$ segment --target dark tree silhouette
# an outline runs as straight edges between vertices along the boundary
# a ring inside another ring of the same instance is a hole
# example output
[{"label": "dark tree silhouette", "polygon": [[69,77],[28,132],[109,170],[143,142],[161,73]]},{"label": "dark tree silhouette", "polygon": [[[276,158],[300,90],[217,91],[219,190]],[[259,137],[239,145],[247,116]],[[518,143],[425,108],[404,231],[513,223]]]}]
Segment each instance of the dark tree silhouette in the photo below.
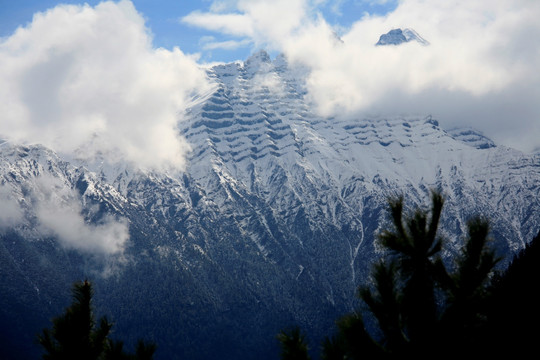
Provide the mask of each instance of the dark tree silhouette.
[{"label": "dark tree silhouette", "polygon": [[[442,247],[442,239],[437,236],[438,225],[444,201],[440,194],[433,192],[431,218],[427,212],[417,209],[411,218],[403,219],[403,198],[390,201],[390,208],[394,229],[385,230],[380,235],[381,244],[389,250],[394,257],[389,265],[382,264],[378,267],[386,267],[388,272],[398,277],[393,291],[394,301],[399,304],[400,325],[398,324],[397,334],[387,334],[386,340],[393,351],[403,349],[404,343],[418,347],[417,352],[433,343],[434,328],[436,321],[435,278],[435,259]],[[362,297],[369,307],[369,290],[365,290]],[[396,313],[395,304],[392,307],[384,310]],[[380,284],[376,278],[378,288],[388,284]],[[376,269],[376,273],[382,271]]]},{"label": "dark tree silhouette", "polygon": [[153,344],[149,344],[139,341],[134,355],[123,352],[123,342],[109,339],[112,324],[104,316],[96,322],[92,304],[93,290],[91,283],[86,280],[82,282],[77,282],[72,286],[73,302],[65,311],[63,315],[57,317],[52,320],[52,329],[45,329],[38,336],[38,342],[44,349],[43,360],[71,360],[75,359],[86,360],[94,360],[98,359],[109,360],[119,360],[123,359],[134,360],[151,360],[157,347]]},{"label": "dark tree silhouette", "polygon": [[374,341],[365,328],[363,320],[360,314],[355,312],[347,315],[337,321],[337,325],[339,330],[338,334],[330,338],[326,338],[322,345],[322,360],[363,359],[372,359],[370,358],[382,359],[386,353],[382,347]]},{"label": "dark tree silhouette", "polygon": [[137,344],[134,358],[138,360],[152,360],[153,358],[154,353],[156,350],[156,345],[152,343],[149,344],[144,342],[143,340],[139,340]]},{"label": "dark tree silhouette", "polygon": [[507,269],[498,274],[495,278],[491,289],[494,295],[488,309],[488,327],[490,331],[487,335],[490,348],[495,355],[502,356],[511,355],[515,358],[526,358],[534,354],[540,354],[540,349],[538,345],[540,314],[540,233],[535,239],[526,245],[513,259]]},{"label": "dark tree silhouette", "polygon": [[77,359],[86,360],[97,359],[104,351],[106,347],[106,341],[110,331],[112,324],[104,317],[99,320],[99,325],[95,321],[91,301],[93,294],[92,285],[87,281],[79,283],[75,283],[73,287],[73,302],[71,306],[66,309],[64,315],[57,317],[52,320],[53,324],[52,330],[44,329],[41,335],[38,336],[38,341],[42,345],[46,352],[43,356],[44,359]]},{"label": "dark tree silhouette", "polygon": [[305,334],[302,333],[299,327],[295,327],[288,331],[281,331],[277,337],[280,342],[281,346],[281,359],[286,360],[306,360],[310,359],[308,352],[308,347],[307,343],[305,339]]},{"label": "dark tree silhouette", "polygon": [[477,216],[468,222],[468,236],[461,252],[450,267],[445,266],[440,254],[445,241],[437,235],[444,199],[440,193],[432,191],[432,204],[431,211],[416,210],[411,216],[403,216],[403,197],[390,201],[390,212],[393,226],[380,234],[380,241],[387,251],[385,257],[374,266],[371,285],[359,288],[359,295],[365,305],[365,310],[372,314],[379,329],[375,335],[367,330],[360,311],[346,316],[338,321],[338,333],[333,339],[326,339],[323,345],[323,359],[342,359],[379,358],[410,356],[428,356],[443,348],[445,353],[456,355],[479,353],[485,344],[483,335],[487,325],[485,309],[490,295],[489,288],[491,276],[498,259],[489,247],[489,223]]},{"label": "dark tree silhouette", "polygon": [[473,351],[479,355],[485,351],[483,344],[484,338],[487,328],[487,307],[492,298],[490,288],[493,271],[500,259],[495,256],[495,252],[488,248],[489,237],[488,239],[489,226],[486,220],[476,217],[468,222],[469,237],[460,255],[455,262],[456,270],[450,275],[439,262],[440,275],[439,279],[441,286],[446,292],[446,302],[440,320],[441,337],[447,344],[457,344],[448,350],[458,354],[468,349],[471,356]]}]

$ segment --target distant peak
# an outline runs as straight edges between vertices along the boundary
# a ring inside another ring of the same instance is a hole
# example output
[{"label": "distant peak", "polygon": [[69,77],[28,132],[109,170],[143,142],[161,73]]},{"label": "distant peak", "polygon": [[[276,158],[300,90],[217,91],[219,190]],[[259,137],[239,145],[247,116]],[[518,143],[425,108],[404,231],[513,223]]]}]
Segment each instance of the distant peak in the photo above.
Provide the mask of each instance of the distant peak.
[{"label": "distant peak", "polygon": [[255,63],[267,63],[271,62],[271,59],[268,53],[264,50],[259,50],[252,55],[246,60],[246,64]]},{"label": "distant peak", "polygon": [[272,68],[272,62],[269,54],[264,50],[259,50],[248,58],[244,63],[244,68],[250,73],[267,72]]},{"label": "distant peak", "polygon": [[379,41],[375,44],[376,46],[395,45],[399,45],[406,42],[415,41],[423,45],[429,45],[429,42],[423,38],[413,29],[408,28],[404,29],[398,28],[391,30],[387,33],[380,36]]}]

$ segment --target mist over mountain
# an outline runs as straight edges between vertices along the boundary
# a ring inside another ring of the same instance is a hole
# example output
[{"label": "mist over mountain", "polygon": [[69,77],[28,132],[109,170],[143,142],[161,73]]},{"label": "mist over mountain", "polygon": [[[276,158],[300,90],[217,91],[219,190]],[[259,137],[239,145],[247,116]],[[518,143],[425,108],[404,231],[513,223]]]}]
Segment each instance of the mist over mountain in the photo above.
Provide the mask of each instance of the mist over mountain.
[{"label": "mist over mountain", "polygon": [[284,55],[273,59],[262,50],[243,62],[217,65],[206,70],[212,88],[196,95],[177,130],[191,146],[185,171],[145,169],[102,153],[92,158],[60,153],[39,144],[0,143],[0,247],[2,350],[6,357],[40,353],[38,348],[28,349],[34,335],[69,302],[69,288],[72,281],[91,276],[96,287],[96,309],[114,319],[116,333],[124,339],[145,337],[158,343],[157,359],[222,359],[249,358],[276,359],[278,351],[275,335],[285,326],[300,324],[318,341],[327,334],[336,317],[354,308],[357,285],[365,283],[372,263],[380,250],[376,242],[377,232],[387,224],[387,198],[404,194],[408,209],[428,204],[430,189],[438,189],[447,197],[440,230],[452,247],[445,250],[448,255],[458,249],[469,218],[477,213],[489,217],[497,249],[501,254],[512,254],[523,248],[539,231],[540,154],[528,154],[499,145],[472,128],[443,129],[433,117],[323,117],[315,112],[307,94],[307,69],[289,64]]}]

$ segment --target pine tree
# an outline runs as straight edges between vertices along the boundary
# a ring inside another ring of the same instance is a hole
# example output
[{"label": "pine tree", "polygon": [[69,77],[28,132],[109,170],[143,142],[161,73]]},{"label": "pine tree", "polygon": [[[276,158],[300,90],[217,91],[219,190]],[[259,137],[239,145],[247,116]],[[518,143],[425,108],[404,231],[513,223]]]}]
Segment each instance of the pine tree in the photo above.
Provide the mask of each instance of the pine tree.
[{"label": "pine tree", "polygon": [[432,206],[430,212],[417,210],[409,217],[403,215],[403,197],[390,201],[390,210],[393,226],[381,233],[379,239],[387,251],[385,257],[374,266],[371,286],[360,287],[359,295],[366,307],[376,320],[379,330],[377,336],[367,331],[360,311],[346,316],[338,322],[338,335],[331,339],[327,339],[323,345],[323,359],[389,358],[408,356],[425,357],[443,348],[446,354],[459,355],[481,353],[487,326],[485,308],[490,298],[490,279],[498,259],[489,247],[489,227],[487,221],[477,217],[468,222],[468,235],[461,252],[455,260],[450,272],[439,255],[443,247],[443,239],[437,235],[444,200],[440,193],[432,192]]},{"label": "pine tree", "polygon": [[[443,196],[436,192],[432,192],[432,201],[431,218],[427,212],[419,209],[410,217],[403,220],[403,198],[390,201],[390,208],[394,229],[389,229],[382,232],[379,237],[383,246],[387,248],[394,257],[388,265],[382,264],[378,267],[388,267],[388,271],[395,277],[394,301],[398,304],[383,310],[389,312],[396,312],[395,306],[399,306],[399,313],[400,329],[393,329],[401,333],[401,337],[391,334],[386,334],[386,341],[390,342],[394,340],[398,342],[390,345],[390,350],[398,349],[402,352],[404,343],[408,345],[407,350],[415,353],[429,351],[429,347],[433,344],[434,329],[437,319],[435,293],[435,268],[436,258],[442,246],[442,239],[437,236],[438,225],[444,202]],[[369,304],[369,295],[364,291],[362,298]],[[377,287],[387,285],[377,282]]]},{"label": "pine tree", "polygon": [[305,336],[301,331],[299,327],[295,327],[288,331],[281,331],[277,337],[280,342],[281,346],[281,360],[309,360],[308,347]]},{"label": "pine tree", "polygon": [[490,331],[488,335],[493,355],[504,356],[511,356],[515,358],[527,358],[540,353],[537,343],[539,333],[538,326],[540,319],[540,233],[524,247],[512,260],[508,267],[503,271],[496,275],[491,290],[494,295],[488,307],[488,323]]},{"label": "pine tree", "polygon": [[91,283],[86,281],[75,283],[72,290],[73,294],[73,302],[71,306],[67,308],[62,316],[57,317],[52,320],[53,324],[52,330],[44,329],[41,335],[38,336],[38,341],[42,345],[46,352],[43,356],[44,360],[67,359],[74,359],[89,360],[98,359],[105,349],[107,345],[107,337],[111,329],[112,325],[105,317],[100,318],[98,325],[95,321],[91,302],[93,294]]},{"label": "pine tree", "polygon": [[152,343],[145,343],[143,340],[139,340],[137,344],[134,358],[137,360],[152,360],[153,358],[154,353],[156,349],[156,345]]},{"label": "pine tree", "polygon": [[446,303],[439,322],[442,337],[446,343],[454,344],[450,351],[458,354],[466,352],[482,352],[482,338],[488,327],[486,309],[492,295],[490,291],[491,276],[496,265],[500,260],[488,246],[491,241],[488,236],[489,226],[488,221],[479,217],[474,217],[468,223],[468,237],[459,257],[455,260],[456,270],[450,275],[439,260],[438,266],[440,287],[446,292]]},{"label": "pine tree", "polygon": [[93,290],[91,283],[86,280],[82,282],[76,282],[72,287],[73,303],[65,310],[64,314],[53,319],[52,329],[45,329],[38,336],[38,341],[44,349],[43,359],[50,360],[152,360],[156,348],[155,344],[139,340],[135,354],[126,353],[123,349],[123,341],[112,341],[109,337],[112,325],[106,317],[102,317],[96,322],[92,304]]},{"label": "pine tree", "polygon": [[383,359],[386,354],[384,348],[375,342],[365,329],[365,325],[362,317],[358,312],[354,312],[339,319],[337,322],[339,333],[331,338],[326,338],[322,345],[322,354],[321,359],[326,360],[361,359]]}]

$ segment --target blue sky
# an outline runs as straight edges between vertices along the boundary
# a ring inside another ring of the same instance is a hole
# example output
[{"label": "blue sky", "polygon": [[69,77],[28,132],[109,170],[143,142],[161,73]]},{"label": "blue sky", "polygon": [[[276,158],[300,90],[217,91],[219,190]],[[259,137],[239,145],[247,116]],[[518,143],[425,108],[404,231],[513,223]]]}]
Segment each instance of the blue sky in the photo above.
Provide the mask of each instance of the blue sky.
[{"label": "blue sky", "polygon": [[[233,50],[216,49],[208,50],[204,48],[205,39],[213,37],[216,42],[231,40],[236,38],[217,32],[199,28],[182,22],[182,18],[193,12],[209,12],[214,2],[207,0],[132,0],[135,7],[144,17],[146,21],[146,25],[152,32],[154,46],[170,49],[177,45],[185,53],[199,53],[204,61],[221,61],[226,62],[246,59],[253,51],[258,50],[251,42]],[[387,1],[351,0],[340,0],[336,1],[317,1],[314,7],[314,17],[318,11],[330,23],[336,26],[336,29],[347,28],[360,19],[365,12],[373,14],[384,14],[396,8],[397,2],[392,0]],[[0,0],[0,37],[8,36],[14,32],[16,28],[30,23],[34,14],[54,7],[59,4],[87,4],[94,6],[102,1],[96,0]]]},{"label": "blue sky", "polygon": [[[189,146],[175,131],[179,116],[188,105],[192,94],[211,91],[213,85],[203,70],[212,63],[244,60],[255,51],[265,48],[271,55],[284,54],[293,68],[298,65],[307,70],[306,96],[314,112],[329,118],[341,116],[359,119],[372,116],[433,116],[446,128],[467,126],[479,130],[499,144],[527,152],[540,149],[540,21],[540,0],[206,0],[196,1],[150,0],[88,1],[84,7],[79,1],[25,0],[0,0],[0,137],[23,142],[40,143],[59,151],[70,152],[92,144],[96,153],[105,151],[150,166],[183,166]],[[398,46],[374,47],[381,34],[396,28],[412,28],[430,43],[427,47],[413,42]]]}]

